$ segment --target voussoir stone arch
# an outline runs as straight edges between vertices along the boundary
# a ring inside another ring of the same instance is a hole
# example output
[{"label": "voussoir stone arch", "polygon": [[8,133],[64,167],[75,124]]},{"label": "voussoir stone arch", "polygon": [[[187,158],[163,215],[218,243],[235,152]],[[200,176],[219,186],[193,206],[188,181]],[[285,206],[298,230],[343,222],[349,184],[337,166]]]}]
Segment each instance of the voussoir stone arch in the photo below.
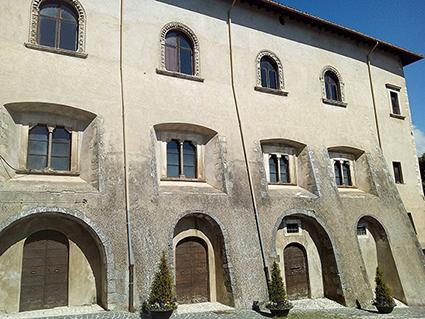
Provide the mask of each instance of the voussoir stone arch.
[{"label": "voussoir stone arch", "polygon": [[111,244],[107,236],[103,232],[99,226],[97,225],[82,212],[76,209],[57,207],[36,207],[23,210],[11,216],[0,223],[0,236],[21,222],[30,218],[54,215],[69,219],[73,222],[79,224],[91,234],[92,238],[96,239],[101,250],[100,252],[104,258],[104,265],[106,272],[106,277],[104,281],[104,288],[107,289],[101,293],[105,293],[105,298],[101,302],[103,307],[107,309],[111,305],[119,302],[118,297],[115,292],[116,290],[116,281],[114,257]]},{"label": "voussoir stone arch", "polygon": [[276,63],[278,71],[279,83],[279,90],[283,90],[285,87],[285,85],[283,73],[283,68],[282,64],[280,60],[276,54],[269,50],[262,50],[257,54],[256,61],[256,84],[257,88],[262,86],[261,75],[261,59],[266,56],[273,60]]},{"label": "voussoir stone arch", "polygon": [[[85,53],[86,31],[86,27],[87,19],[85,11],[81,3],[77,0],[62,0],[70,5],[75,8],[78,13],[78,29],[77,52],[81,53]],[[31,6],[30,30],[29,37],[29,43],[35,45],[39,44],[37,40],[38,36],[39,19],[40,7],[45,0],[33,0]]]},{"label": "voussoir stone arch", "polygon": [[328,65],[321,69],[320,77],[322,92],[322,98],[326,98],[326,94],[325,75],[328,71],[329,72],[333,73],[337,78],[338,79],[341,97],[341,102],[345,102],[344,83],[343,79],[339,71],[334,67],[330,65]]},{"label": "voussoir stone arch", "polygon": [[182,23],[178,22],[171,22],[163,26],[160,33],[160,44],[161,56],[160,67],[162,70],[166,70],[165,44],[166,34],[172,30],[181,32],[187,36],[192,41],[193,47],[194,76],[200,76],[200,48],[199,41],[196,35],[192,29]]}]

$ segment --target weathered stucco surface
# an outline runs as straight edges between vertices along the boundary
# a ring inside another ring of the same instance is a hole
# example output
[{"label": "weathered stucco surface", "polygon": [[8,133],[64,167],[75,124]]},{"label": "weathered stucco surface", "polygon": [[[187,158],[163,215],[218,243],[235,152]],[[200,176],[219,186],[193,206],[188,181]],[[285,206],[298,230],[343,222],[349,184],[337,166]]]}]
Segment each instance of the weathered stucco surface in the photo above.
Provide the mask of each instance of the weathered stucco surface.
[{"label": "weathered stucco surface", "polygon": [[[18,173],[1,163],[0,170],[0,274],[15,274],[16,282],[9,281],[10,296],[0,295],[0,311],[17,311],[16,306],[7,306],[8,298],[16,298],[19,276],[19,255],[16,245],[32,232],[49,226],[62,231],[79,246],[70,245],[77,258],[70,263],[72,275],[90,278],[88,290],[71,276],[70,284],[78,293],[70,295],[70,304],[91,303],[95,294],[91,283],[96,282],[97,302],[107,309],[125,309],[128,304],[128,260],[121,109],[124,100],[128,159],[129,200],[135,267],[135,302],[138,307],[147,296],[161,252],[166,250],[171,266],[173,262],[173,240],[179,231],[178,222],[186,216],[207,216],[215,237],[211,241],[216,257],[216,298],[237,307],[251,307],[252,301],[267,299],[266,285],[231,82],[230,52],[234,62],[235,91],[259,215],[267,266],[276,261],[287,241],[278,234],[283,219],[290,216],[303,219],[326,243],[310,254],[311,267],[319,260],[333,269],[317,266],[311,269],[314,296],[326,294],[352,307],[357,299],[365,307],[372,298],[371,275],[373,252],[362,257],[363,245],[357,241],[356,226],[362,216],[373,216],[385,230],[405,301],[411,305],[425,305],[423,256],[420,248],[425,246],[425,207],[419,179],[405,80],[399,58],[378,49],[372,56],[372,73],[376,94],[379,127],[382,139],[382,151],[378,144],[366,58],[371,47],[290,19],[281,24],[277,15],[238,2],[232,13],[232,53],[229,46],[227,17],[230,1],[184,0],[124,0],[123,5],[122,88],[120,76],[120,1],[81,0],[87,16],[86,59],[27,49],[31,0],[0,1],[0,19],[8,21],[0,31],[2,71],[0,75],[0,153],[14,168],[24,168],[29,121],[42,121],[73,126],[78,133],[78,176],[27,175]],[[173,123],[172,128],[191,134],[208,135],[203,164],[206,182],[163,181],[158,128],[164,123]],[[169,22],[183,23],[195,33],[199,41],[199,76],[204,82],[168,76],[156,71],[161,68],[160,31]],[[297,186],[268,186],[261,145],[264,140],[291,141],[303,146],[297,158]],[[261,50],[272,51],[281,61],[287,97],[253,90],[257,83],[256,57]],[[336,187],[328,148],[345,147],[361,151],[355,162],[357,189],[340,189]],[[320,77],[325,66],[333,66],[343,78],[346,107],[323,104]],[[391,118],[386,83],[401,86],[400,102],[405,120]],[[404,184],[396,185],[392,174],[392,161],[402,161]],[[406,212],[411,212],[418,232],[416,237]],[[332,291],[320,287],[320,268],[324,287],[336,282]],[[39,217],[45,222],[42,226],[34,221]],[[13,228],[14,237],[4,241]],[[86,256],[93,267],[89,267],[82,255]],[[184,230],[198,231],[197,225]]]}]

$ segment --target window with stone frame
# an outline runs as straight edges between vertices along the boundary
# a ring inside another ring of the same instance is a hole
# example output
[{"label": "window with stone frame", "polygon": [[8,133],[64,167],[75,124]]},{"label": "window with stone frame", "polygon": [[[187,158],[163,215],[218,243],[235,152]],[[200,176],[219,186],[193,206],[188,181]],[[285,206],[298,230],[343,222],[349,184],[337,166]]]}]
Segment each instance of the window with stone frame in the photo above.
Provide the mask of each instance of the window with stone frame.
[{"label": "window with stone frame", "polygon": [[387,83],[386,86],[388,93],[390,108],[390,115],[395,118],[402,119],[406,118],[402,115],[402,110],[400,102],[400,93],[401,87]]},{"label": "window with stone frame", "polygon": [[332,105],[337,106],[344,107],[348,106],[345,100],[344,87],[344,83],[341,75],[335,67],[329,65],[323,68],[320,76],[320,80],[322,85],[322,99],[323,103]]},{"label": "window with stone frame", "polygon": [[271,57],[267,56],[263,56],[261,59],[260,63],[261,71],[261,86],[265,88],[275,89],[279,89],[279,75],[278,68],[276,63]]},{"label": "window with stone frame", "polygon": [[25,45],[26,47],[39,50],[58,53],[83,58],[88,57],[85,52],[86,24],[86,16],[85,11],[81,4],[78,0],[32,0],[31,7],[31,18],[30,25],[29,40]]},{"label": "window with stone frame", "polygon": [[285,90],[285,86],[283,74],[283,67],[281,62],[277,55],[272,52],[268,50],[263,50],[258,53],[256,60],[256,66],[257,76],[255,90],[261,92],[268,93],[285,96],[289,94]]},{"label": "window with stone frame", "polygon": [[334,174],[335,182],[338,187],[356,187],[355,182],[355,156],[351,154],[345,153],[338,153],[330,152],[330,155]]},{"label": "window with stone frame", "polygon": [[71,131],[63,127],[56,126],[58,127],[37,124],[29,129],[27,156],[27,169],[31,171],[71,171],[71,157],[72,135]]},{"label": "window with stone frame", "polygon": [[404,182],[402,170],[401,162],[393,162],[393,166],[394,178],[396,184],[403,184]]},{"label": "window with stone frame", "polygon": [[296,166],[296,151],[293,147],[283,144],[267,143],[262,145],[263,153],[263,157],[265,169],[267,176],[267,180],[269,184],[284,185],[297,185]]}]

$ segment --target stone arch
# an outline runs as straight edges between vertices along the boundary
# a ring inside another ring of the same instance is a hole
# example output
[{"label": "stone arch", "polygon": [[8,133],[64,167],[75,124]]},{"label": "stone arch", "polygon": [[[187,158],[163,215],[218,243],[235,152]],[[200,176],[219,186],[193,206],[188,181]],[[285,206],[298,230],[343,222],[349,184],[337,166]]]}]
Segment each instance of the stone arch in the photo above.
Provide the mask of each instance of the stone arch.
[{"label": "stone arch", "polygon": [[162,70],[166,70],[165,44],[166,35],[169,31],[174,30],[179,31],[183,33],[190,38],[193,44],[194,68],[194,76],[200,76],[200,48],[199,41],[196,35],[192,30],[192,29],[182,23],[178,22],[170,22],[165,25],[161,30],[160,35],[160,50],[161,56],[160,67]]},{"label": "stone arch", "polygon": [[326,91],[325,78],[325,74],[328,72],[332,72],[337,78],[339,83],[341,98],[341,102],[345,104],[345,102],[344,81],[339,71],[334,67],[330,65],[326,65],[321,71],[320,76],[319,78],[321,82],[322,94],[322,98],[326,100]]},{"label": "stone arch", "polygon": [[[77,52],[81,53],[85,53],[86,31],[86,27],[87,19],[86,14],[84,8],[78,0],[63,0],[75,8],[78,13],[78,39]],[[38,45],[37,39],[38,31],[39,18],[40,6],[45,0],[33,0],[31,6],[30,30],[29,35],[29,43],[33,45]]]},{"label": "stone arch", "polygon": [[189,211],[180,215],[176,222],[171,234],[171,246],[173,259],[174,261],[175,248],[177,244],[186,238],[195,237],[202,239],[206,244],[208,248],[208,260],[210,271],[209,277],[210,287],[210,295],[211,301],[216,301],[230,306],[234,306],[234,299],[233,294],[234,288],[233,273],[233,269],[228,257],[228,242],[226,232],[223,226],[215,217],[200,211]]},{"label": "stone arch", "polygon": [[356,226],[357,241],[360,253],[362,257],[367,276],[372,290],[375,286],[374,282],[376,267],[379,267],[384,274],[385,280],[392,292],[394,297],[399,300],[406,302],[406,298],[403,289],[399,275],[391,249],[391,243],[383,223],[378,220],[375,216],[369,215],[363,215],[358,220]]},{"label": "stone arch", "polygon": [[346,304],[340,276],[340,263],[338,254],[335,250],[334,242],[325,226],[324,222],[316,212],[312,210],[302,209],[289,209],[280,216],[275,225],[273,230],[270,257],[272,261],[275,260],[279,261],[277,247],[278,234],[282,229],[284,227],[285,219],[296,219],[301,221],[302,231],[308,232],[317,249],[320,261],[323,289],[323,295],[326,297],[344,305]]},{"label": "stone arch", "polygon": [[285,86],[285,83],[283,73],[283,67],[281,62],[279,58],[276,54],[269,50],[262,50],[257,54],[256,61],[256,85],[257,87],[261,87],[261,59],[266,56],[273,60],[276,64],[278,69],[279,83],[279,90],[284,90]]},{"label": "stone arch", "polygon": [[60,232],[66,236],[70,242],[74,243],[79,250],[84,256],[94,276],[95,294],[96,303],[107,310],[109,304],[114,302],[110,295],[114,289],[114,260],[111,247],[109,241],[98,226],[97,226],[81,212],[75,209],[67,209],[55,207],[39,207],[23,211],[17,214],[12,216],[0,224],[0,256],[4,254],[9,248],[18,243],[21,242],[32,234],[42,230],[52,230]]}]

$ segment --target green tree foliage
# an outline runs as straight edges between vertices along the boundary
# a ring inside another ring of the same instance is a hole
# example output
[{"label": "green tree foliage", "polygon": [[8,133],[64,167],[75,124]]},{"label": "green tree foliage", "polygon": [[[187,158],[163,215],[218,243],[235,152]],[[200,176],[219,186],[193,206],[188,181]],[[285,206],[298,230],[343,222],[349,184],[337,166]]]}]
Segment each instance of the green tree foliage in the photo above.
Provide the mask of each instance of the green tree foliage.
[{"label": "green tree foliage", "polygon": [[376,274],[375,281],[376,285],[375,292],[375,298],[374,305],[394,307],[395,305],[394,299],[392,298],[390,289],[389,289],[385,283],[384,277],[378,266],[376,270]]},{"label": "green tree foliage", "polygon": [[155,277],[151,287],[150,295],[148,301],[150,308],[171,309],[176,309],[175,301],[175,297],[173,291],[173,280],[166,259],[165,252],[163,252],[159,265],[158,270],[155,275]]},{"label": "green tree foliage", "polygon": [[283,282],[283,281],[280,270],[278,264],[274,261],[271,275],[270,292],[270,301],[276,303],[281,302],[287,300],[287,297]]},{"label": "green tree foliage", "polygon": [[419,156],[419,161],[420,171],[422,179],[422,186],[425,193],[425,152],[420,158]]}]

